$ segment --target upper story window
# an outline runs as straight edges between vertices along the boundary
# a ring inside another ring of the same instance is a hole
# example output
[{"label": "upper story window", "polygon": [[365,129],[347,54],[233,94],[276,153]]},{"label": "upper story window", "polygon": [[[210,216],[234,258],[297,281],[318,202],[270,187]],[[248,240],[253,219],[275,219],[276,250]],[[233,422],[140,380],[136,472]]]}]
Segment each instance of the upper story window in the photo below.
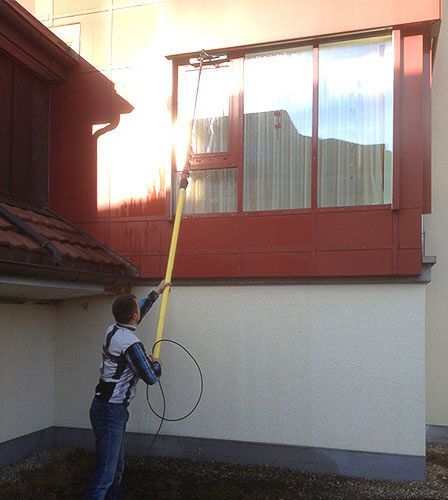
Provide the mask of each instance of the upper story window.
[{"label": "upper story window", "polygon": [[[233,212],[237,211],[237,169],[230,158],[230,150],[235,151],[235,145],[231,143],[230,125],[233,66],[232,62],[214,66],[205,66],[200,73],[198,68],[180,65],[178,77],[178,108],[177,121],[180,134],[180,150],[185,151],[191,129],[191,144],[194,168],[191,173],[185,207],[185,213],[210,213]],[[178,154],[177,170],[182,171],[184,164],[184,154]],[[197,97],[195,121],[192,125],[192,118],[196,97]]]},{"label": "upper story window", "polygon": [[[354,40],[248,53],[228,56],[228,62],[214,66],[204,66],[201,74],[196,115],[192,136],[193,167],[186,199],[186,214],[288,210],[364,205],[379,205],[391,203],[392,184],[393,80],[394,69],[392,37],[388,35]],[[196,95],[199,69],[186,64],[178,64],[177,122],[185,137],[190,126]],[[177,171],[182,170],[184,157],[178,155]]]},{"label": "upper story window", "polygon": [[318,207],[386,204],[391,203],[391,183],[393,120],[392,106],[393,98],[393,53],[391,37],[382,37],[354,41],[320,45],[319,49],[318,148]]}]

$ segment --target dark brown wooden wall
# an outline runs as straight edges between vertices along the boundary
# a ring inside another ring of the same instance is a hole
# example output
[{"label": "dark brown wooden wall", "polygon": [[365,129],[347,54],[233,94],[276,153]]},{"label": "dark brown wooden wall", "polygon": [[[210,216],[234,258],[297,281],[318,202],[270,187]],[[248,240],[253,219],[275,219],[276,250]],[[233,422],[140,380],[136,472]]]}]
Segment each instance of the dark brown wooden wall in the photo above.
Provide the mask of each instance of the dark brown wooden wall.
[{"label": "dark brown wooden wall", "polygon": [[20,64],[0,52],[0,194],[23,201],[35,207],[43,207],[46,203],[48,196],[48,186],[49,102],[49,86]]}]

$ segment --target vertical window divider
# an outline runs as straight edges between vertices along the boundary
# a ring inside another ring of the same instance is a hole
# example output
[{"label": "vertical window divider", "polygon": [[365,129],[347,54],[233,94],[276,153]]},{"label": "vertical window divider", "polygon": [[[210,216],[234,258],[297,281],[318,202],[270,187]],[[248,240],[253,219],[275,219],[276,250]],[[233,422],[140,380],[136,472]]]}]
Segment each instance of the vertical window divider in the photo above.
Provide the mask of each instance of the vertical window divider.
[{"label": "vertical window divider", "polygon": [[[171,158],[171,181],[169,187],[168,186],[169,191],[166,195],[166,213],[169,221],[174,221],[174,208],[175,190],[177,187],[177,178],[176,159],[175,142],[174,137],[172,137]],[[172,68],[172,89],[171,112],[171,117],[172,123],[177,123],[178,103],[178,72],[179,64],[173,61]]]},{"label": "vertical window divider", "polygon": [[423,113],[425,137],[424,143],[423,168],[423,213],[431,213],[431,209],[432,205],[431,200],[431,118],[431,103],[432,81],[432,58],[433,54],[432,41],[430,33],[426,33],[424,37],[423,64],[424,94],[424,102]]},{"label": "vertical window divider", "polygon": [[317,43],[313,45],[313,101],[312,146],[312,162],[311,166],[312,170],[311,175],[311,207],[314,211],[317,207],[317,192],[318,170],[318,89],[319,67],[319,52],[318,45]]},{"label": "vertical window divider", "polygon": [[401,67],[402,67],[401,58],[401,33],[399,29],[394,29],[393,34],[394,62],[394,78],[393,89],[394,93],[393,102],[393,156],[392,167],[393,171],[392,198],[391,210],[398,210],[400,205],[400,111]]},{"label": "vertical window divider", "polygon": [[231,108],[231,116],[232,128],[234,131],[232,139],[231,151],[232,161],[232,166],[237,167],[237,211],[240,215],[243,211],[244,183],[244,92],[244,57],[239,57],[232,60],[233,67],[232,76],[235,81],[232,97],[233,104]]},{"label": "vertical window divider", "polygon": [[317,266],[317,202],[318,166],[318,92],[319,70],[319,50],[318,45],[316,42],[313,46],[313,119],[312,126],[312,162],[311,166],[312,170],[311,189],[311,205],[312,237],[311,245],[312,245],[311,261],[312,269],[312,273],[316,276],[318,271]]}]

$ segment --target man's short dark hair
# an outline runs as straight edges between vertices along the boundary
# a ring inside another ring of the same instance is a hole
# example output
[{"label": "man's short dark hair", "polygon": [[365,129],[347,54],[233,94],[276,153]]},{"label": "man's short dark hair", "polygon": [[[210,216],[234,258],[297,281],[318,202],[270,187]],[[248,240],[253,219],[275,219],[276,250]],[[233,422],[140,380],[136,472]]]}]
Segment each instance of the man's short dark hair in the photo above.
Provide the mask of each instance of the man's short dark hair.
[{"label": "man's short dark hair", "polygon": [[118,297],[114,302],[112,306],[112,310],[115,320],[119,323],[124,324],[128,324],[131,320],[134,314],[137,310],[136,296],[133,294],[126,294]]}]

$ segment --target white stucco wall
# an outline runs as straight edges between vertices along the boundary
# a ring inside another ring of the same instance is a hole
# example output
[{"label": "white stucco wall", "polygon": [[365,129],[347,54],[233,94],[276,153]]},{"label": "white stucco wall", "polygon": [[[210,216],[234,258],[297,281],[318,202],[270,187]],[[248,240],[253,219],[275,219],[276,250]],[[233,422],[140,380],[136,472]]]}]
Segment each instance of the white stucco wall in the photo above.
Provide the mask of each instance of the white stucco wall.
[{"label": "white stucco wall", "polygon": [[54,421],[54,375],[55,357],[56,315],[54,307],[33,305],[10,305],[0,304],[0,392],[1,396],[0,415],[0,443],[24,435],[53,426]]},{"label": "white stucco wall", "polygon": [[[427,424],[448,426],[448,337],[447,333],[448,323],[447,291],[448,277],[448,233],[447,229],[448,211],[448,175],[447,171],[448,155],[448,23],[446,18],[442,23],[435,61],[433,77],[433,108],[432,133],[433,137],[432,146],[433,157],[432,166],[433,170],[432,181],[433,205],[432,215],[425,216],[426,254],[437,256],[437,263],[432,272],[432,280],[428,287],[427,296]],[[443,0],[443,12],[448,13],[448,0]]]},{"label": "white stucco wall", "polygon": [[[189,436],[417,455],[425,454],[424,323],[425,285],[358,285],[175,287],[171,294],[165,336],[181,342],[190,349],[202,367],[205,379],[204,397],[198,409],[186,422],[164,425],[162,433]],[[97,380],[104,329],[111,321],[110,308],[111,298],[67,301],[58,309],[58,339],[56,351],[56,393],[55,426],[89,428],[88,410]],[[184,353],[169,345],[162,347],[163,381],[168,403],[168,416],[179,416],[191,407],[200,383],[193,365]],[[140,384],[136,400],[132,403],[128,430],[138,432],[155,432],[158,423],[146,407],[144,384]],[[153,342],[159,304],[155,305],[151,316],[140,325],[138,334],[148,346]],[[157,406],[158,390],[153,388],[151,393]]]}]

